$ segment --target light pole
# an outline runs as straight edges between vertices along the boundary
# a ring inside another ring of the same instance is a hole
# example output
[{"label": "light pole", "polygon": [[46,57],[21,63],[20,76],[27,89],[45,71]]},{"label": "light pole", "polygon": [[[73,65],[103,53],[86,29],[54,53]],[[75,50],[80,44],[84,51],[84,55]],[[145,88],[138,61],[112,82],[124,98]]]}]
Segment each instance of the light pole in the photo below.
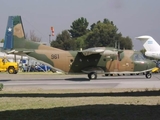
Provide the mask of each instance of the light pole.
[{"label": "light pole", "polygon": [[51,42],[51,34],[49,34],[49,45]]}]

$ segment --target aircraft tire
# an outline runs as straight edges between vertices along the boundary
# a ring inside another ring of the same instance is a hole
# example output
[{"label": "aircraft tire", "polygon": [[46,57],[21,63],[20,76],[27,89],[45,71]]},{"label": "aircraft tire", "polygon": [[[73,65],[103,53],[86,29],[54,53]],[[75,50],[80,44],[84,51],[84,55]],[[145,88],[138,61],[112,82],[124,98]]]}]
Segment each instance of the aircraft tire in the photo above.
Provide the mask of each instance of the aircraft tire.
[{"label": "aircraft tire", "polygon": [[97,73],[96,72],[92,72],[88,74],[88,78],[91,79],[97,79]]},{"label": "aircraft tire", "polygon": [[145,76],[146,76],[147,79],[149,79],[153,76],[152,75],[150,72],[147,72]]},{"label": "aircraft tire", "polygon": [[105,76],[109,76],[109,74],[105,74]]}]

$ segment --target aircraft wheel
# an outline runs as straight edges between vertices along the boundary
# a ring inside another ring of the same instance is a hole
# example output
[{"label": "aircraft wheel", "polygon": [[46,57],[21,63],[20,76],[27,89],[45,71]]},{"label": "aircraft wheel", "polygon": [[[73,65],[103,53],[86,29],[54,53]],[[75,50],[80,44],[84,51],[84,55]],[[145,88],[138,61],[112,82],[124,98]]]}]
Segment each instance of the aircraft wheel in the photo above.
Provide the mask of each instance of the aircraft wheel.
[{"label": "aircraft wheel", "polygon": [[109,74],[105,74],[105,76],[109,76]]},{"label": "aircraft wheel", "polygon": [[147,72],[145,76],[146,76],[146,78],[150,79],[152,76],[153,75],[149,72]]},{"label": "aircraft wheel", "polygon": [[91,73],[89,73],[88,76],[89,79],[97,79],[97,73],[93,72]]}]

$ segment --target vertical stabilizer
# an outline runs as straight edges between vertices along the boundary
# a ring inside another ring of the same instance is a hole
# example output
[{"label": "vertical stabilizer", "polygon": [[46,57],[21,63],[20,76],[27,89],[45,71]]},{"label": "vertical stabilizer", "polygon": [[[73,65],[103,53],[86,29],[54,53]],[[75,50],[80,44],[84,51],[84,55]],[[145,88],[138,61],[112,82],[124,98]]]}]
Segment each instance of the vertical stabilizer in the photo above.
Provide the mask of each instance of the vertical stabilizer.
[{"label": "vertical stabilizer", "polygon": [[[22,16],[9,16],[8,19],[8,21],[6,29],[4,44],[3,49],[5,50],[9,49],[10,50],[14,48],[15,46],[14,44],[17,39],[21,40],[21,41],[25,39],[25,36],[22,22],[21,17]],[[23,46],[23,44],[20,45]]]},{"label": "vertical stabilizer", "polygon": [[151,52],[155,52],[160,51],[160,47],[158,43],[150,36],[140,36],[135,38],[139,40],[144,43],[143,44],[143,45],[146,50],[147,51]]},{"label": "vertical stabilizer", "polygon": [[41,50],[40,49],[48,50],[46,49],[55,50],[63,51],[63,50],[56,48],[51,47],[38,43],[34,42],[30,40],[26,40],[25,37],[25,35],[22,21],[21,16],[9,16],[8,19],[8,21],[6,29],[4,44],[3,48],[4,50],[13,51],[22,51],[20,52],[28,51],[32,51],[37,49]]}]

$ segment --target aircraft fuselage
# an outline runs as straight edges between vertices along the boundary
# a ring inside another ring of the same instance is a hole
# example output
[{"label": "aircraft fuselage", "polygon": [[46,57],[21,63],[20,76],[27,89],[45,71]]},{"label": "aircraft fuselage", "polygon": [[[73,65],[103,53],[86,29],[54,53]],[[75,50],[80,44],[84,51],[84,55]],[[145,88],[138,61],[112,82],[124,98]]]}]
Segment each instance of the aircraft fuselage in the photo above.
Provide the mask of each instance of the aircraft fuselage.
[{"label": "aircraft fuselage", "polygon": [[118,55],[117,53],[109,55],[110,54],[104,54],[105,52],[101,54],[92,54],[88,56],[85,56],[81,53],[77,51],[62,51],[44,50],[35,50],[35,52],[32,52],[28,54],[28,55],[46,63],[50,65],[55,68],[57,68],[65,72],[66,73],[81,73],[79,72],[89,73],[95,71],[98,73],[105,73],[124,72],[128,72],[132,73],[146,70],[152,68],[152,61],[150,61],[146,59],[141,59],[137,58],[137,60],[135,55],[142,55],[138,53],[140,52],[136,52],[132,50],[126,50],[121,53]]},{"label": "aircraft fuselage", "polygon": [[148,58],[149,57],[153,58],[160,59],[160,51],[155,52],[154,50],[154,52],[150,51],[146,51],[145,54]]}]

